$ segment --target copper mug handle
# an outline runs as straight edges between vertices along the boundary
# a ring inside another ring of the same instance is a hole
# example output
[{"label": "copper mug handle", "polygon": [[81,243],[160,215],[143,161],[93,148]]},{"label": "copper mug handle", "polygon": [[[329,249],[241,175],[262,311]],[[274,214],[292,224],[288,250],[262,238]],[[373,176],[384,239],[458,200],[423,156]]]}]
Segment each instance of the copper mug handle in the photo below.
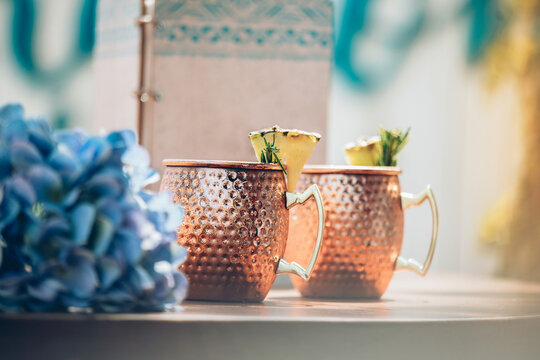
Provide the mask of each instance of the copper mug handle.
[{"label": "copper mug handle", "polygon": [[403,256],[399,256],[396,261],[395,268],[396,271],[403,270],[408,270],[413,271],[424,277],[429,269],[433,259],[438,236],[438,210],[434,195],[429,184],[425,190],[415,195],[407,193],[401,193],[402,210],[405,210],[412,206],[418,206],[426,200],[428,200],[431,209],[432,217],[432,232],[431,241],[427,256],[423,264],[420,263],[414,259],[407,259]]},{"label": "copper mug handle", "polygon": [[308,280],[311,274],[321,249],[323,237],[324,221],[324,210],[322,197],[318,186],[314,184],[310,186],[301,194],[286,192],[286,208],[289,209],[297,205],[305,203],[309,198],[313,197],[316,203],[318,214],[318,224],[317,237],[313,254],[307,268],[304,269],[302,266],[295,262],[289,263],[283,259],[280,259],[276,272],[276,275],[290,273],[300,276],[303,280]]}]

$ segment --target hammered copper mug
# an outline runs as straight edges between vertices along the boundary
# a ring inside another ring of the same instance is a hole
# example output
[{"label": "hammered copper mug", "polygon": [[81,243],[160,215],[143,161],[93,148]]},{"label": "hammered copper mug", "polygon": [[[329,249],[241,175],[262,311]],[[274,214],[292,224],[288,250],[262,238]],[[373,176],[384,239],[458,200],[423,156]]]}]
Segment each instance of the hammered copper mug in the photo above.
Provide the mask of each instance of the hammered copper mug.
[{"label": "hammered copper mug", "polygon": [[[305,167],[297,189],[303,190],[308,184],[318,184],[323,196],[326,220],[323,245],[311,277],[308,281],[302,282],[292,279],[294,285],[305,297],[340,298],[380,298],[385,291],[395,271],[407,269],[425,275],[431,264],[436,245],[438,230],[438,211],[434,196],[430,187],[417,195],[402,193],[398,177],[401,171],[396,167],[324,166]],[[430,203],[433,220],[431,242],[424,264],[400,256],[404,225],[404,210],[411,206],[419,205],[426,200]],[[293,257],[301,264],[306,261],[313,245],[311,238],[313,232],[314,210],[312,203],[291,211],[290,230],[290,238],[287,246],[285,258]]]},{"label": "hammered copper mug", "polygon": [[[321,248],[324,219],[321,193],[316,185],[309,186],[300,194],[286,192],[286,180],[279,165],[246,162],[165,160],[163,164],[167,167],[160,187],[173,193],[175,202],[181,204],[184,210],[184,221],[178,230],[178,242],[188,249],[188,256],[181,268],[189,280],[188,299],[197,300],[241,301],[262,301],[268,293],[277,275],[288,273],[298,275],[303,281],[309,278]],[[311,196],[315,199],[318,222],[314,235],[314,245],[304,268],[296,263],[283,260],[288,235],[289,221],[289,208],[305,203]]]}]

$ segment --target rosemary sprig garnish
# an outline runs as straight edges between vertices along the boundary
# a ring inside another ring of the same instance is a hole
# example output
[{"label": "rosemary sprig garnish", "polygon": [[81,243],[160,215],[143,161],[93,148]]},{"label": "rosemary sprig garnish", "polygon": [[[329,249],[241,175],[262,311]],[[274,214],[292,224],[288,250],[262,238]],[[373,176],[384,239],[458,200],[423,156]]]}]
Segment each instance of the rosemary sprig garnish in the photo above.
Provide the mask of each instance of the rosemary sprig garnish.
[{"label": "rosemary sprig garnish", "polygon": [[278,149],[275,145],[275,132],[273,135],[273,139],[272,144],[268,143],[265,137],[263,135],[263,139],[265,144],[265,149],[261,150],[260,161],[260,162],[265,163],[278,163],[285,175],[287,175],[287,173],[279,158],[277,154],[279,153],[280,149]]},{"label": "rosemary sprig garnish", "polygon": [[379,129],[380,142],[380,146],[378,150],[378,166],[396,166],[397,162],[396,157],[398,153],[402,151],[404,147],[408,143],[409,139],[410,126],[405,133],[404,131],[398,129],[391,131],[385,129],[381,127]]}]

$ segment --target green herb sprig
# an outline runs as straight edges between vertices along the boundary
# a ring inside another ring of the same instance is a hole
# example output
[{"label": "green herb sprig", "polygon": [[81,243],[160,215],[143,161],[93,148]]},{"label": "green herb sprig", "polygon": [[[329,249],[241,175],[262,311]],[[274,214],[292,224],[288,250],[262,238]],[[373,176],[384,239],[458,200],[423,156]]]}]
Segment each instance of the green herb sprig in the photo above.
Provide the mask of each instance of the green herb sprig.
[{"label": "green herb sprig", "polygon": [[410,126],[405,133],[401,130],[397,129],[390,131],[383,128],[379,126],[380,146],[378,149],[378,166],[397,166],[397,161],[396,157],[399,152],[401,152],[409,140]]},{"label": "green herb sprig", "polygon": [[265,144],[265,149],[261,150],[260,162],[265,163],[278,163],[285,175],[288,175],[278,156],[280,149],[275,146],[275,132],[273,135],[273,140],[271,144],[267,142],[266,138],[263,135],[263,139]]}]

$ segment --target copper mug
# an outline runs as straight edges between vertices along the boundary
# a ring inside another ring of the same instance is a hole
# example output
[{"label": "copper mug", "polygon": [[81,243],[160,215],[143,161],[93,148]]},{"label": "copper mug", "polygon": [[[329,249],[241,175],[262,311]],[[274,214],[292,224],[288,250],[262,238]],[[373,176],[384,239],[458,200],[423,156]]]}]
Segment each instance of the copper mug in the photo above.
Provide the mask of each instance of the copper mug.
[{"label": "copper mug", "polygon": [[[188,299],[197,300],[242,301],[262,301],[268,293],[277,275],[289,273],[297,275],[303,281],[307,280],[310,276],[321,248],[324,217],[321,193],[316,185],[309,186],[300,194],[286,192],[286,180],[279,165],[244,162],[164,160],[166,168],[160,189],[173,192],[175,202],[184,207],[184,221],[178,230],[178,242],[188,249],[188,257],[181,268],[189,280]],[[289,208],[305,203],[311,197],[315,199],[318,222],[314,236],[314,245],[304,268],[295,262],[288,263],[283,258],[288,237],[289,221]]]},{"label": "copper mug", "polygon": [[[309,281],[303,282],[292,279],[294,285],[304,297],[339,298],[380,298],[385,291],[395,270],[411,270],[421,275],[425,275],[430,267],[435,249],[438,231],[438,211],[434,196],[430,187],[417,195],[401,192],[398,176],[400,170],[394,167],[324,166],[304,168],[297,189],[303,190],[308,184],[317,184],[322,191],[326,219],[323,244],[320,255]],[[412,206],[421,205],[426,199],[430,203],[433,221],[431,241],[427,256],[423,263],[400,256],[404,224],[404,210]],[[301,264],[306,261],[313,245],[311,238],[313,231],[314,209],[312,204],[291,210],[290,237],[287,247],[285,258],[294,257]]]}]

